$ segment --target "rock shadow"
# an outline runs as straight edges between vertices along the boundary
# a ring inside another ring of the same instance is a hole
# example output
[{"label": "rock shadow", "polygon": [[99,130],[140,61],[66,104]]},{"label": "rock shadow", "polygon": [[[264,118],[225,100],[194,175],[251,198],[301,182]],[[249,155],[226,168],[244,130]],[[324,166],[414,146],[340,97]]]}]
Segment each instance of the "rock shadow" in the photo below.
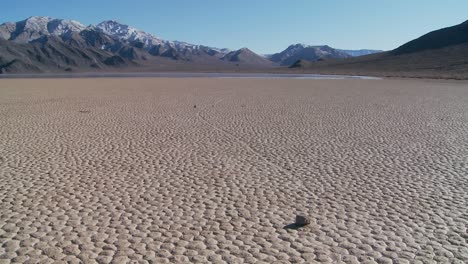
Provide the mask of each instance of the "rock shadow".
[{"label": "rock shadow", "polygon": [[290,230],[297,230],[301,228],[306,226],[307,225],[302,225],[295,223],[291,223],[293,224],[289,224],[283,227],[283,229]]}]

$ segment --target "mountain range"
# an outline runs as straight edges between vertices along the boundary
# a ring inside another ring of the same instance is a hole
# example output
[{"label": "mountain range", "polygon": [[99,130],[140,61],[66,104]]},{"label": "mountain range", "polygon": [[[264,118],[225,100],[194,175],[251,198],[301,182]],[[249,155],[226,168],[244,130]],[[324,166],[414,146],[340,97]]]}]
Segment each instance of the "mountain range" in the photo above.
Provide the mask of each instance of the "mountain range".
[{"label": "mountain range", "polygon": [[315,46],[302,44],[292,44],[283,51],[269,55],[260,55],[247,48],[232,50],[188,43],[180,41],[168,41],[146,32],[113,20],[104,21],[96,25],[86,26],[77,21],[44,17],[32,17],[18,22],[0,24],[0,73],[20,73],[102,71],[269,71],[338,74],[346,74],[446,78],[468,78],[468,21],[458,25],[433,31],[390,51],[366,50],[352,50],[336,49],[326,45]]},{"label": "mountain range", "polygon": [[233,70],[268,69],[280,66],[290,65],[300,59],[311,61],[335,58],[347,58],[380,51],[364,50],[353,51],[334,49],[328,46],[309,46],[302,44],[291,45],[284,51],[268,56],[261,56],[246,48],[233,51],[223,48],[217,48],[178,41],[170,41],[159,38],[154,35],[113,20],[104,21],[96,25],[85,26],[78,21],[35,16],[18,22],[8,22],[0,25],[0,73],[43,72],[111,70],[121,69],[132,70],[144,69],[149,70],[185,70],[189,69],[204,70]]}]

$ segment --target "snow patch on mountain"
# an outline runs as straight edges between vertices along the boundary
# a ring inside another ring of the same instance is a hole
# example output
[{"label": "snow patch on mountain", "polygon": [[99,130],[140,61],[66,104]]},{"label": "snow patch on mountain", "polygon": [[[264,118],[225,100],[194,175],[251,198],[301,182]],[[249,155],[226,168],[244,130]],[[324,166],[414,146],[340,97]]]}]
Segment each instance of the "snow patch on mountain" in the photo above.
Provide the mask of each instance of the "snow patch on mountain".
[{"label": "snow patch on mountain", "polygon": [[165,50],[174,50],[180,53],[187,54],[196,53],[201,51],[212,52],[216,52],[222,54],[226,54],[230,51],[227,49],[221,49],[198,45],[188,43],[179,41],[169,41],[159,38],[154,35],[141,30],[135,28],[125,24],[120,23],[114,20],[108,20],[100,23],[95,26],[94,27],[102,32],[120,40],[131,42],[141,42],[144,44],[144,48],[148,50],[156,46],[161,46]]},{"label": "snow patch on mountain", "polygon": [[0,37],[9,40],[13,40],[17,42],[24,43],[30,42],[38,39],[44,36],[55,36],[64,38],[69,36],[75,32],[80,32],[87,27],[77,21],[61,19],[55,19],[50,17],[34,16],[24,20],[14,23],[5,23],[0,25]]},{"label": "snow patch on mountain", "polygon": [[227,49],[220,49],[178,41],[169,41],[161,39],[154,35],[119,22],[112,20],[104,21],[96,25],[85,26],[78,21],[62,19],[56,19],[44,16],[34,16],[24,20],[14,23],[8,22],[0,25],[0,38],[21,43],[26,43],[34,41],[46,36],[55,36],[65,40],[70,38],[73,33],[79,33],[85,30],[101,32],[119,41],[130,44],[134,44],[141,42],[144,49],[148,51],[156,47],[161,50],[161,53],[168,51],[177,53],[182,56],[191,56],[205,53],[211,55],[217,54],[221,56],[231,51]]},{"label": "snow patch on mountain", "polygon": [[153,35],[143,31],[124,24],[122,24],[114,20],[107,20],[109,21],[104,21],[96,25],[95,28],[117,39],[132,42],[138,41],[144,43],[144,47],[150,47],[158,45],[164,45],[166,41],[160,39]]}]

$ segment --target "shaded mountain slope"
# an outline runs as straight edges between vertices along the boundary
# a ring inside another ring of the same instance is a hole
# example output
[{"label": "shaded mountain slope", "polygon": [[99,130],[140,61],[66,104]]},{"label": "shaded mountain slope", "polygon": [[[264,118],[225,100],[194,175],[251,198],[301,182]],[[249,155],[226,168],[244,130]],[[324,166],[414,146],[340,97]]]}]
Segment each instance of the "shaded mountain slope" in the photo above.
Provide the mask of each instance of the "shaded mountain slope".
[{"label": "shaded mountain slope", "polygon": [[107,66],[102,62],[113,55],[104,50],[90,48],[84,49],[74,45],[71,45],[51,36],[44,37],[33,42],[22,44],[8,41],[0,39],[0,72],[5,73],[28,72],[61,71],[69,71],[78,68],[84,69],[89,68],[104,68]]},{"label": "shaded mountain slope", "polygon": [[468,43],[468,21],[455,26],[444,28],[439,30],[433,31],[407,43],[392,51],[391,50],[391,54],[398,55],[416,52],[433,49],[438,49],[450,46],[458,45]]}]

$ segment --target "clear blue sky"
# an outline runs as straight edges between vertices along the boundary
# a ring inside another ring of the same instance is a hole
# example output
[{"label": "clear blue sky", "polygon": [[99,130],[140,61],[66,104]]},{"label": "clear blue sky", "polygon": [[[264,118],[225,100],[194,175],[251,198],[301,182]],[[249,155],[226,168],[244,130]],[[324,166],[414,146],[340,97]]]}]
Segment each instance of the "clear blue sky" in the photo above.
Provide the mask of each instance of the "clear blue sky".
[{"label": "clear blue sky", "polygon": [[336,48],[351,49],[367,48],[388,50],[396,47],[427,32],[444,27],[458,24],[468,19],[468,0],[309,0],[143,0],[11,0],[2,2],[0,9],[0,22],[18,21],[34,15],[71,19],[77,20],[85,24],[95,24],[104,20],[113,19],[133,26],[169,40],[178,40],[217,47],[235,49],[247,47],[259,53],[271,53],[279,51],[294,43],[302,43],[316,45],[326,44]]}]

